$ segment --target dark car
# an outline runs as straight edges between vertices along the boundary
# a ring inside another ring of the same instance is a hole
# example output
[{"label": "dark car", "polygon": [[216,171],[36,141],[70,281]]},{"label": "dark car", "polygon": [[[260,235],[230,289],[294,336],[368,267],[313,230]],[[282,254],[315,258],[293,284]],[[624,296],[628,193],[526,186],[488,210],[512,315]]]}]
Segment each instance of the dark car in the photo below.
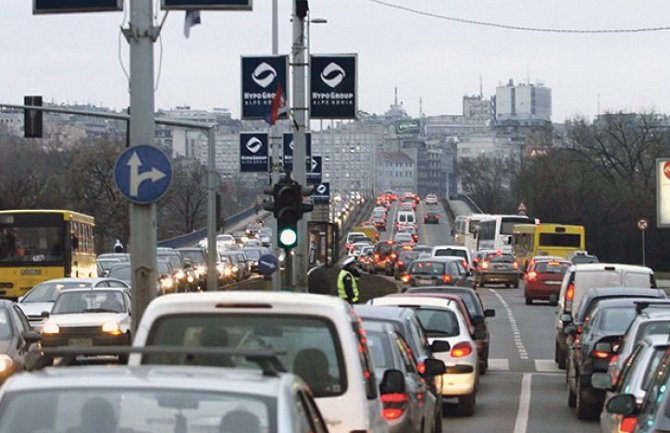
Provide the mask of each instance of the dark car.
[{"label": "dark car", "polygon": [[376,273],[378,271],[385,271],[388,263],[391,259],[391,255],[393,247],[393,243],[388,241],[380,242],[375,244],[373,256],[374,264],[373,269],[373,273]]},{"label": "dark car", "polygon": [[26,355],[35,344],[39,342],[41,337],[39,333],[33,330],[26,317],[18,306],[10,301],[6,300],[0,300],[0,383],[4,382],[7,378],[13,374],[24,370],[24,364]]},{"label": "dark car", "polygon": [[394,244],[391,250],[391,252],[387,258],[385,272],[388,276],[394,275],[394,271],[395,267],[400,255],[404,251],[409,251],[413,250],[413,245],[408,243],[404,243],[400,244]]},{"label": "dark car", "polygon": [[406,294],[411,295],[425,295],[429,296],[433,294],[439,295],[443,294],[448,295],[456,295],[462,298],[469,312],[472,321],[476,330],[480,330],[484,332],[485,338],[476,341],[478,345],[479,363],[479,368],[480,374],[484,374],[488,368],[489,348],[490,336],[485,318],[495,316],[495,309],[484,309],[481,299],[476,290],[467,287],[445,286],[440,287],[415,287],[407,289]]},{"label": "dark car", "polygon": [[[604,390],[593,387],[591,380],[592,373],[603,373],[607,372],[610,361],[617,351],[626,330],[636,315],[636,302],[645,298],[617,298],[600,301],[596,307],[585,319],[582,333],[576,338],[568,349],[566,372],[569,393],[568,407],[576,407],[577,419],[598,419],[605,397]],[[576,330],[574,325],[569,325],[563,331],[574,336]]]},{"label": "dark car", "polygon": [[584,251],[578,251],[567,257],[567,260],[574,264],[584,264],[599,263],[599,260],[597,256],[589,254]]},{"label": "dark car", "polygon": [[512,287],[518,288],[520,276],[518,263],[512,254],[502,252],[493,250],[481,250],[476,253],[473,259],[475,283],[477,287],[482,287],[487,283],[503,283],[507,288]]},{"label": "dark car", "polygon": [[177,290],[185,292],[192,288],[197,290],[197,280],[193,269],[188,269],[181,253],[177,250],[170,248],[157,248],[157,258],[160,259],[167,260],[171,265],[174,271],[173,277],[177,285]]},{"label": "dark car", "polygon": [[393,273],[395,280],[400,280],[400,276],[405,272],[407,268],[414,260],[418,259],[421,252],[412,250],[401,250],[398,255],[398,259],[395,261],[393,269],[394,269]]},{"label": "dark car", "polygon": [[405,273],[401,277],[401,282],[405,285],[405,289],[409,287],[450,285],[461,286],[469,285],[469,273],[463,266],[462,259],[455,257],[440,257],[438,258],[432,258],[418,259],[412,262]]},{"label": "dark car", "polygon": [[189,261],[198,278],[198,287],[202,290],[207,288],[207,279],[208,271],[207,264],[208,258],[206,249],[199,247],[186,247],[177,249],[182,255],[185,261]]},{"label": "dark car", "polygon": [[439,222],[439,212],[435,211],[426,211],[424,214],[424,224],[438,224]]}]

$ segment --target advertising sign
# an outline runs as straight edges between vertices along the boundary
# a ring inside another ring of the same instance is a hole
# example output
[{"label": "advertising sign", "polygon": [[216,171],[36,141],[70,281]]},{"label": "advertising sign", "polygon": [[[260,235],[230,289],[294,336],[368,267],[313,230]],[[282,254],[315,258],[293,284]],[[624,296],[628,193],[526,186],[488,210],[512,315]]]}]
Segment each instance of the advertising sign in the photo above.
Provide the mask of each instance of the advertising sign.
[{"label": "advertising sign", "polygon": [[336,261],[338,256],[337,245],[338,230],[336,225],[332,223],[322,222],[318,222],[308,221],[309,243],[309,262],[310,266],[315,266],[319,265],[332,266]]},{"label": "advertising sign", "polygon": [[411,120],[402,120],[396,121],[395,125],[396,133],[399,134],[407,134],[418,135],[420,132],[420,124],[418,119],[413,119]]},{"label": "advertising sign", "polygon": [[656,190],[657,200],[657,228],[666,228],[670,227],[670,158],[658,158],[656,161],[656,176],[657,186]]},{"label": "advertising sign", "polygon": [[325,182],[318,185],[314,188],[313,199],[314,204],[329,204],[330,200],[330,182]]},{"label": "advertising sign", "polygon": [[312,156],[308,162],[309,165],[307,166],[306,175],[307,185],[318,185],[322,183],[322,156]]},{"label": "advertising sign", "polygon": [[252,0],[162,0],[162,9],[165,10],[195,9],[202,10],[241,10],[252,11]]},{"label": "advertising sign", "polygon": [[351,119],[356,118],[357,110],[357,57],[354,53],[349,55],[310,55],[310,114],[312,119]]},{"label": "advertising sign", "polygon": [[[286,171],[292,171],[293,159],[293,133],[284,133],[283,138],[283,161],[284,167]],[[306,136],[306,157],[308,161],[311,156],[311,133],[307,131]]]},{"label": "advertising sign", "polygon": [[119,11],[123,11],[123,0],[33,0],[33,14],[67,13],[78,12],[98,12]]},{"label": "advertising sign", "polygon": [[[241,111],[242,115],[242,119],[264,119],[269,115],[271,107],[272,101],[280,85],[285,99],[288,92],[287,81],[287,68],[288,56],[264,56],[262,57],[242,57],[241,61],[242,93],[241,101],[242,107]],[[279,118],[287,116],[283,114]]]},{"label": "advertising sign", "polygon": [[240,133],[240,172],[267,172],[269,160],[268,153],[268,133]]}]

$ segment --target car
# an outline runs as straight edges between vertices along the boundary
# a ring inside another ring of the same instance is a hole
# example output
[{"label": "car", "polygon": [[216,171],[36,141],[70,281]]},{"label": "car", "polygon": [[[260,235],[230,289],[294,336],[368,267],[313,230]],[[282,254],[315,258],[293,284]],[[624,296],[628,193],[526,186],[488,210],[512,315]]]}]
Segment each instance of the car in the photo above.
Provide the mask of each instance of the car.
[{"label": "car", "polygon": [[99,268],[98,273],[98,277],[104,277],[108,276],[108,273],[111,266],[115,264],[124,262],[129,263],[118,258],[112,257],[104,257],[102,258],[97,258],[96,262]]},{"label": "car", "polygon": [[[174,293],[178,288],[173,276],[175,272],[174,272],[169,261],[159,259],[157,262],[157,272],[158,276],[156,286],[156,295],[161,295],[170,293]],[[111,278],[115,278],[124,281],[129,286],[131,285],[132,277],[132,269],[130,263],[120,263],[113,266],[110,270],[108,276]]]},{"label": "car", "polygon": [[407,268],[412,262],[418,258],[421,253],[412,249],[405,250],[401,250],[398,252],[398,256],[397,260],[393,263],[393,275],[396,280],[400,280],[401,275],[406,272]]},{"label": "car", "polygon": [[258,248],[243,248],[242,251],[244,255],[246,263],[250,270],[250,272],[258,272],[258,266],[260,258],[263,254],[262,250]]},{"label": "car", "polygon": [[116,288],[74,289],[65,291],[58,295],[51,312],[41,328],[42,340],[42,345],[46,347],[65,346],[111,346],[130,345],[132,341],[131,336],[131,301],[127,291]]},{"label": "car", "polygon": [[348,253],[348,256],[359,257],[362,253],[364,249],[369,248],[367,249],[373,248],[373,244],[370,242],[364,241],[362,242],[355,242],[352,246]]},{"label": "car", "polygon": [[439,219],[440,215],[439,212],[435,211],[428,211],[424,212],[424,218],[423,220],[424,224],[439,224]]},{"label": "car", "polygon": [[434,286],[447,285],[466,286],[471,285],[471,280],[468,279],[470,273],[464,268],[462,259],[458,257],[438,257],[434,258],[417,259],[412,262],[405,273],[401,275],[400,281],[403,285],[403,290],[409,287],[426,286]]},{"label": "car", "polygon": [[[221,291],[192,294],[176,294],[156,298],[147,307],[138,326],[133,345],[141,347],[159,345],[186,346],[193,347],[214,345],[225,348],[260,350],[273,349],[287,370],[301,377],[311,388],[318,406],[333,433],[347,433],[358,430],[383,433],[388,429],[381,415],[382,409],[373,366],[360,319],[346,302],[333,296],[287,292],[247,291]],[[129,364],[134,365],[142,363],[142,356],[130,355]],[[214,332],[211,342],[202,339],[203,330]],[[173,361],[178,364],[190,362],[182,357]]]},{"label": "car", "polygon": [[438,245],[432,247],[429,251],[431,257],[452,256],[457,256],[461,257],[465,261],[464,265],[467,269],[471,270],[473,263],[472,257],[469,250],[465,246],[451,245]]},{"label": "car", "polygon": [[57,298],[60,293],[67,290],[84,288],[89,289],[116,287],[130,291],[130,285],[121,279],[104,277],[106,278],[61,278],[44,281],[35,286],[31,289],[23,296],[19,298],[18,305],[27,317],[31,325],[37,329],[44,320],[43,313],[50,312]]},{"label": "car", "polygon": [[355,241],[355,238],[359,237],[361,238],[368,237],[362,232],[349,232],[346,237],[345,242],[345,250],[348,252]]},{"label": "car", "polygon": [[359,267],[364,271],[369,273],[373,273],[374,261],[374,246],[364,246],[361,251],[357,258],[357,262]]},{"label": "car", "polygon": [[438,200],[437,195],[433,194],[429,194],[425,197],[424,201],[426,205],[436,205],[438,204]]},{"label": "car", "polygon": [[219,284],[225,284],[242,280],[238,269],[235,265],[233,261],[235,259],[234,256],[223,254],[219,256],[219,260],[217,264],[218,278]]},{"label": "car", "polygon": [[220,253],[230,249],[236,244],[236,239],[230,234],[221,234],[217,236],[216,243],[217,249]]},{"label": "car", "polygon": [[[604,401],[605,395],[603,390],[595,388],[591,380],[591,375],[596,372],[607,372],[609,363],[616,353],[627,328],[636,315],[635,306],[635,300],[644,298],[615,298],[600,301],[597,306],[585,320],[585,325],[578,339],[569,347],[566,368],[566,375],[568,386],[568,406],[576,408],[577,419],[588,420],[594,420],[598,418]],[[572,325],[565,328],[566,334],[574,335],[575,327]]]},{"label": "car", "polygon": [[127,253],[102,253],[97,256],[97,260],[101,260],[114,259],[124,262],[129,262],[130,260],[130,255]]},{"label": "car", "polygon": [[562,259],[555,259],[543,260],[535,258],[530,261],[524,277],[524,290],[525,304],[530,305],[536,300],[544,300],[548,301],[553,296],[557,297],[560,292],[560,287],[565,273],[572,263]]},{"label": "car", "polygon": [[14,303],[8,300],[0,300],[0,383],[4,383],[11,375],[23,371],[25,367],[26,357],[30,352],[34,348],[39,344],[41,338],[40,334],[33,329],[20,308]]},{"label": "car", "polygon": [[557,306],[554,323],[555,351],[554,357],[560,368],[565,368],[565,362],[567,354],[567,346],[566,335],[563,331],[564,326],[569,325],[572,320],[572,314],[578,310],[582,298],[589,288],[609,287],[657,288],[654,272],[648,267],[633,265],[602,263],[595,264],[581,264],[573,265],[567,270],[562,282],[558,300],[550,298],[550,305]]},{"label": "car", "polygon": [[248,237],[257,237],[259,232],[263,227],[261,223],[255,222],[253,222],[246,225],[245,231]]},{"label": "car", "polygon": [[248,240],[249,240],[249,235],[248,237],[245,230],[236,230],[231,233],[231,234],[235,241],[235,243],[241,245]]},{"label": "car", "polygon": [[159,259],[167,260],[173,269],[174,274],[172,276],[175,281],[177,287],[177,291],[182,291],[197,290],[198,280],[192,267],[185,262],[181,253],[177,250],[170,248],[157,248],[156,257]]},{"label": "car", "polygon": [[584,264],[599,263],[599,260],[597,256],[589,254],[585,251],[577,251],[567,256],[567,260],[574,264]]},{"label": "car", "polygon": [[[442,423],[441,417],[436,417],[437,400],[426,381],[419,372],[416,360],[407,342],[392,324],[380,322],[363,322],[368,344],[374,365],[375,373],[381,392],[380,398],[383,406],[382,414],[389,427],[389,433],[433,433],[437,428],[436,423]],[[392,394],[384,391],[381,382],[384,377],[393,377],[403,385],[404,392]],[[424,366],[430,374],[443,374],[446,370],[444,362],[434,359],[427,359]]]},{"label": "car", "polygon": [[190,262],[191,266],[195,272],[198,281],[197,286],[198,289],[203,290],[207,288],[207,281],[208,269],[207,267],[208,257],[206,248],[196,247],[184,247],[176,249],[181,253],[184,258],[184,260]]},{"label": "car", "polygon": [[414,243],[418,242],[419,238],[418,230],[417,230],[416,226],[412,225],[402,225],[398,227],[397,233],[407,233],[411,234]]},{"label": "car", "polygon": [[[639,410],[661,358],[670,347],[670,344],[666,335],[651,335],[635,343],[631,354],[626,360],[620,375],[616,381],[607,373],[593,373],[592,378],[595,387],[606,391],[605,402],[619,394],[632,394],[635,398],[636,408]],[[631,433],[636,423],[635,417],[624,417],[610,413],[606,410],[602,410],[600,416],[600,433]]]},{"label": "car", "polygon": [[[396,230],[400,226],[405,225],[409,225],[414,226],[416,223],[416,217],[412,207],[409,208],[411,209],[405,210],[402,209],[397,212],[396,217]],[[415,201],[411,201],[412,205],[415,206]]]},{"label": "car", "polygon": [[230,256],[234,256],[237,262],[233,261],[236,266],[238,267],[240,275],[242,280],[250,278],[251,274],[251,264],[247,262],[246,256],[242,250],[236,249],[238,250],[232,250],[226,253],[226,254]]},{"label": "car", "polygon": [[397,232],[393,237],[393,243],[397,244],[410,243],[410,244],[415,242],[413,235],[409,232]]},{"label": "car", "polygon": [[488,369],[489,361],[489,353],[490,335],[486,321],[486,318],[495,317],[495,309],[484,309],[481,299],[476,290],[467,287],[445,286],[439,286],[437,287],[416,287],[407,289],[406,294],[419,296],[422,295],[428,296],[437,295],[455,295],[462,298],[468,311],[475,330],[479,330],[483,333],[481,338],[476,341],[478,347],[479,367],[480,374],[485,374]]},{"label": "car", "polygon": [[269,247],[271,247],[272,243],[272,229],[268,227],[264,227],[259,230],[258,235],[259,238],[261,242],[262,246]]},{"label": "car", "polygon": [[386,271],[389,265],[392,260],[391,255],[393,252],[393,245],[394,245],[392,241],[383,241],[375,244],[374,248],[373,261],[374,259],[373,273],[376,273],[378,271]]},{"label": "car", "polygon": [[[437,340],[447,341],[451,348],[449,352],[436,353],[435,357],[443,361],[447,367],[447,372],[443,374],[440,392],[444,398],[456,398],[458,402],[458,410],[461,416],[473,416],[475,407],[477,385],[479,379],[475,338],[471,335],[455,301],[421,296],[386,296],[370,300],[371,305],[386,306],[402,306],[412,308],[416,313],[431,343]],[[481,333],[477,331],[475,337],[482,337]]]},{"label": "car", "polygon": [[[185,366],[162,365],[122,366],[89,366],[49,367],[18,375],[0,391],[0,430],[4,432],[78,433],[99,432],[148,432],[167,431],[181,433],[191,432],[258,433],[269,431],[293,433],[313,432],[328,433],[328,428],[315,403],[311,391],[298,376],[266,368],[248,368],[244,369],[193,365]],[[268,363],[257,354],[259,363]]]},{"label": "car", "polygon": [[519,266],[512,254],[494,250],[479,250],[473,258],[474,274],[475,287],[484,287],[485,284],[492,283],[504,284],[507,288],[511,287],[518,288],[520,279]]}]

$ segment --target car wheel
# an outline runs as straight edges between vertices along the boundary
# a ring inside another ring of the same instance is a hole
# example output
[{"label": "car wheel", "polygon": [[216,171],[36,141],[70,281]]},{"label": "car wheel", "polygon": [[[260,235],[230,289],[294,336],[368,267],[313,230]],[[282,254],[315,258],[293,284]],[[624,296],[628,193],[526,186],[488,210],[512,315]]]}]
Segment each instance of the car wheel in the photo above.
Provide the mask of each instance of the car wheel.
[{"label": "car wheel", "polygon": [[584,397],[586,392],[582,387],[581,381],[578,377],[577,381],[576,406],[577,418],[581,420],[594,420],[598,418],[600,411],[600,407],[598,404],[588,403],[584,401]]},{"label": "car wheel", "polygon": [[474,414],[474,410],[476,399],[476,394],[474,391],[470,394],[458,397],[458,411],[460,416],[471,416]]},{"label": "car wheel", "polygon": [[558,363],[559,357],[559,346],[557,341],[555,341],[555,347],[554,360],[557,364]]},{"label": "car wheel", "polygon": [[519,279],[515,279],[517,280],[514,280],[513,285],[514,288],[518,288],[519,286]]},{"label": "car wheel", "polygon": [[440,411],[437,411],[434,421],[433,432],[436,433],[442,433],[442,416]]},{"label": "car wheel", "polygon": [[525,300],[525,304],[528,305],[532,305],[533,301],[533,299],[528,297],[526,297]]},{"label": "car wheel", "polygon": [[559,346],[558,353],[559,351],[558,358],[558,368],[561,369],[566,369],[566,360],[567,354],[562,350],[561,350]]},{"label": "car wheel", "polygon": [[505,284],[505,288],[509,288],[511,287],[511,283],[510,282],[506,282]]}]

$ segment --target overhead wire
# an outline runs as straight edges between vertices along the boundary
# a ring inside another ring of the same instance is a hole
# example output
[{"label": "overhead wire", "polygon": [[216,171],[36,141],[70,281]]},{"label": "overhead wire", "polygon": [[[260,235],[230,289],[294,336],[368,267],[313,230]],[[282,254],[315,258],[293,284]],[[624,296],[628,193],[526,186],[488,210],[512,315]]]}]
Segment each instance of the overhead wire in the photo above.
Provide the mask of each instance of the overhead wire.
[{"label": "overhead wire", "polygon": [[670,26],[649,27],[621,29],[578,29],[556,28],[547,28],[523,26],[476,20],[444,15],[417,9],[392,3],[382,0],[368,0],[369,2],[415,14],[464,24],[475,25],[509,30],[550,33],[575,34],[606,34],[629,33],[638,33],[666,31],[670,30]]}]

